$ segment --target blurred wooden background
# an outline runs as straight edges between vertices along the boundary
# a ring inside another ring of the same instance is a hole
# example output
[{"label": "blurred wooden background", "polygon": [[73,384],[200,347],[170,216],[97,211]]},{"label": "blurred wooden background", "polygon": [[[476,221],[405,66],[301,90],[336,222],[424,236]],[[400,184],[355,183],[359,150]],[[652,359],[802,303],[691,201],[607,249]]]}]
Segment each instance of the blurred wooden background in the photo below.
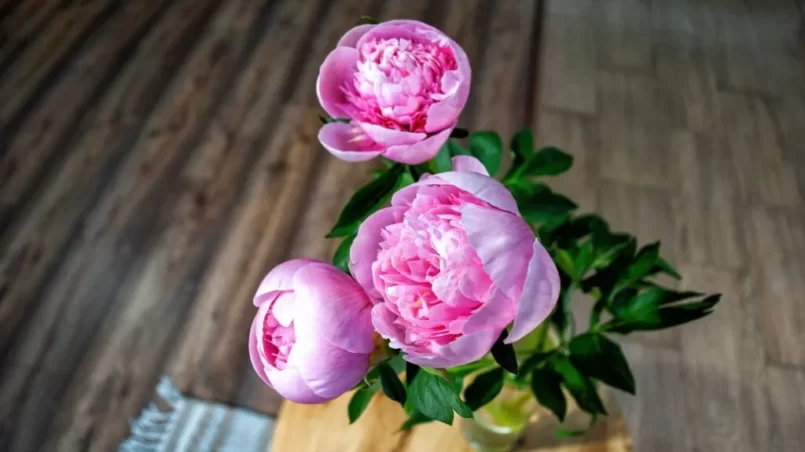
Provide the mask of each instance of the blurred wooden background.
[{"label": "blurred wooden background", "polygon": [[725,292],[724,301],[709,319],[668,333],[630,337],[625,341],[638,381],[638,398],[620,397],[639,451],[793,451],[805,449],[805,191],[805,78],[801,40],[802,12],[793,0],[306,0],[0,0],[0,451],[109,451],[128,433],[128,423],[151,398],[158,376],[168,373],[187,394],[275,413],[280,400],[252,374],[246,349],[252,294],[264,272],[289,257],[329,258],[336,243],[323,238],[349,194],[366,180],[368,166],[336,161],[317,144],[315,82],[318,66],[337,40],[361,16],[419,18],[442,28],[466,49],[474,68],[473,91],[461,125],[472,129],[493,128],[508,136],[525,124],[535,125],[540,143],[559,145],[576,156],[576,167],[553,184],[579,201],[583,209],[602,212],[615,227],[635,232],[645,241],[661,239],[666,254],[685,274],[684,287]]}]

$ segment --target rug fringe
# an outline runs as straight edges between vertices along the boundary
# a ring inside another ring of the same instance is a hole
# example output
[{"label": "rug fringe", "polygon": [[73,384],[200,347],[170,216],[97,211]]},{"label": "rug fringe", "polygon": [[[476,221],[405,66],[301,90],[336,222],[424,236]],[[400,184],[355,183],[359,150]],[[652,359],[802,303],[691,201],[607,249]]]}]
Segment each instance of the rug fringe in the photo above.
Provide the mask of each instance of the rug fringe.
[{"label": "rug fringe", "polygon": [[178,413],[185,399],[174,386],[169,377],[161,377],[156,389],[157,395],[168,407],[163,410],[152,401],[131,424],[131,435],[120,444],[119,452],[158,452],[160,448],[171,435],[174,429]]}]

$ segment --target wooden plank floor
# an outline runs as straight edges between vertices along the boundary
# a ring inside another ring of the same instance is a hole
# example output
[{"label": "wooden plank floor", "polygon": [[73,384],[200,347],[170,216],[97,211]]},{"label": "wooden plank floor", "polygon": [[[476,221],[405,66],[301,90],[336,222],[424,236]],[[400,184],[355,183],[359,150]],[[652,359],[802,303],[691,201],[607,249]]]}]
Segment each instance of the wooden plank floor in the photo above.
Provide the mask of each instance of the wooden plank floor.
[{"label": "wooden plank floor", "polygon": [[574,171],[551,182],[587,209],[605,214],[616,227],[636,232],[644,240],[659,239],[691,287],[726,293],[721,309],[706,321],[660,335],[631,337],[625,342],[638,379],[639,398],[620,397],[640,451],[792,451],[805,449],[805,264],[805,79],[801,13],[792,0],[609,0],[496,1],[272,0],[4,0],[0,6],[0,451],[108,451],[116,448],[162,375],[170,375],[185,393],[276,414],[281,399],[256,379],[247,360],[246,336],[253,311],[250,298],[264,271],[290,257],[328,258],[336,243],[322,239],[348,195],[365,180],[366,165],[347,164],[331,157],[317,144],[315,81],[319,65],[339,36],[361,16],[418,18],[443,28],[463,45],[474,65],[474,86],[463,123],[472,129],[493,128],[509,135],[526,123],[537,127],[539,143],[560,145],[578,157]]}]

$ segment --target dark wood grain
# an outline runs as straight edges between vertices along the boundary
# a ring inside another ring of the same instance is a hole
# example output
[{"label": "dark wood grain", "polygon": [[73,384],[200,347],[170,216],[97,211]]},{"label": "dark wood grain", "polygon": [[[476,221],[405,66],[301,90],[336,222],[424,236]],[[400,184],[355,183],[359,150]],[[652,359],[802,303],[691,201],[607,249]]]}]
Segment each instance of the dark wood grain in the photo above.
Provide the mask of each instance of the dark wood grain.
[{"label": "dark wood grain", "polygon": [[[506,139],[524,124],[535,126],[537,144],[561,146],[576,157],[572,172],[545,182],[578,201],[582,210],[602,213],[614,228],[633,232],[644,242],[661,239],[664,253],[687,277],[679,286],[726,294],[718,312],[703,322],[676,330],[627,338],[624,345],[637,381],[638,398],[619,396],[639,450],[799,450],[805,448],[803,429],[805,373],[802,256],[805,251],[805,182],[802,117],[805,112],[805,54],[794,51],[799,18],[790,0],[747,1],[571,0],[440,0],[325,0],[0,0],[0,451],[115,451],[134,417],[151,399],[157,378],[168,374],[186,394],[275,414],[282,399],[252,372],[246,349],[248,327],[254,313],[251,296],[266,270],[290,257],[329,259],[339,241],[323,239],[345,201],[377,162],[354,164],[334,159],[319,146],[315,82],[322,60],[360,16],[420,19],[443,29],[464,47],[473,65],[473,90],[460,124],[475,129],[497,129]],[[573,311],[586,313],[592,300],[578,296]]]}]

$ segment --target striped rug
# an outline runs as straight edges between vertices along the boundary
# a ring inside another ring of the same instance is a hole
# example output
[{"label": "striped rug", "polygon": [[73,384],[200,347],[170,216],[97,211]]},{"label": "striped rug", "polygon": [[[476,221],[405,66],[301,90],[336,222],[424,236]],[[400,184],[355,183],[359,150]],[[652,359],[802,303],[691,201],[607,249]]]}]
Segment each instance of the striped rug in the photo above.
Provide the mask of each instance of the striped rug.
[{"label": "striped rug", "polygon": [[149,405],[131,425],[131,435],[118,447],[120,452],[269,452],[274,429],[274,419],[253,411],[186,397],[180,394],[168,377],[163,377],[159,383],[156,390],[160,400]]}]

